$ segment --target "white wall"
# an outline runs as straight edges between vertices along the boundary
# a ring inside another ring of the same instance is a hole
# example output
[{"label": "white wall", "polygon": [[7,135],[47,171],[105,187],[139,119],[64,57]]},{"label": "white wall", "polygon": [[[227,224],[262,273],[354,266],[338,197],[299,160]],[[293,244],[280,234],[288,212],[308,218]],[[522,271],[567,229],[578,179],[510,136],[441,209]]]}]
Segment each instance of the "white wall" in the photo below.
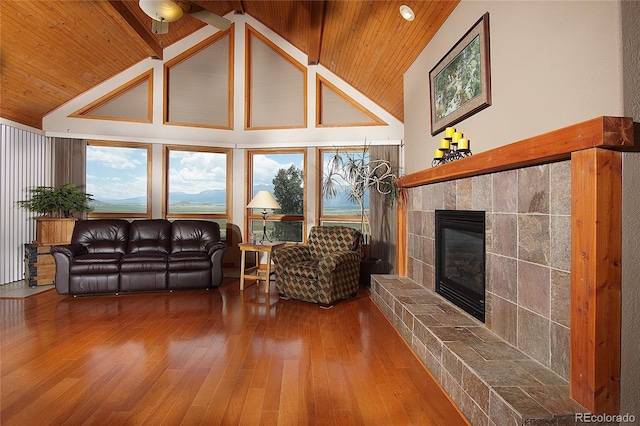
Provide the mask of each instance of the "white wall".
[{"label": "white wall", "polygon": [[467,1],[463,0],[405,74],[405,165],[407,174],[430,167],[432,154],[443,133],[431,137],[429,95],[429,72],[448,51],[485,12],[489,11],[492,105],[454,126],[469,139],[474,154],[602,115],[617,116],[623,115],[622,73],[620,3],[612,1],[575,2],[503,1]]}]

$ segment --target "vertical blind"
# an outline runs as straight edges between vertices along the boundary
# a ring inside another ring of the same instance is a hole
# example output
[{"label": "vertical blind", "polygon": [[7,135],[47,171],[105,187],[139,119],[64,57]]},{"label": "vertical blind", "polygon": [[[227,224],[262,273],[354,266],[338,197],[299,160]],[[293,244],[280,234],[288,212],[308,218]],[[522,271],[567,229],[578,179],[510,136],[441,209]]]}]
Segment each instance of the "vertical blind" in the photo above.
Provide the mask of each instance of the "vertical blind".
[{"label": "vertical blind", "polygon": [[32,218],[33,214],[27,210],[19,207],[17,201],[28,199],[30,188],[41,185],[50,186],[52,177],[51,170],[51,158],[52,152],[51,141],[45,136],[0,123],[0,241],[0,285],[24,279],[24,243],[30,243],[35,237],[35,222]]}]

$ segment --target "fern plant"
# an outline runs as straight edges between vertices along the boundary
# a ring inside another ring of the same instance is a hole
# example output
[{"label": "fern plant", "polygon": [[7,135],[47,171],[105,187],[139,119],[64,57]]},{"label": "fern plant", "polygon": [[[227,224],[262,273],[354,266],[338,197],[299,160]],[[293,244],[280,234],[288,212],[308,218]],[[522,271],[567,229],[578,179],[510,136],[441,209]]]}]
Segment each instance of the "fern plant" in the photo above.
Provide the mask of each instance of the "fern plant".
[{"label": "fern plant", "polygon": [[69,183],[58,187],[54,187],[40,186],[30,189],[31,198],[28,200],[17,201],[18,205],[40,215],[62,218],[71,217],[74,212],[84,212],[92,211],[93,207],[89,204],[93,201],[92,195],[84,192],[73,183]]}]

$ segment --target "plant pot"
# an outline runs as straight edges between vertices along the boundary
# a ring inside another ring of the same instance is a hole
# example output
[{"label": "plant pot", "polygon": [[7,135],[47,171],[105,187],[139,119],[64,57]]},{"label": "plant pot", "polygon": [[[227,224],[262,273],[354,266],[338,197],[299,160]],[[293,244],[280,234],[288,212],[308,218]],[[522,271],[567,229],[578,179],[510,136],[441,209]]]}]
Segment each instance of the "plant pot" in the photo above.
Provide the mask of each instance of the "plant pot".
[{"label": "plant pot", "polygon": [[36,245],[56,245],[69,244],[71,240],[72,234],[77,218],[58,218],[41,216],[34,218],[36,221],[36,238],[32,243]]}]

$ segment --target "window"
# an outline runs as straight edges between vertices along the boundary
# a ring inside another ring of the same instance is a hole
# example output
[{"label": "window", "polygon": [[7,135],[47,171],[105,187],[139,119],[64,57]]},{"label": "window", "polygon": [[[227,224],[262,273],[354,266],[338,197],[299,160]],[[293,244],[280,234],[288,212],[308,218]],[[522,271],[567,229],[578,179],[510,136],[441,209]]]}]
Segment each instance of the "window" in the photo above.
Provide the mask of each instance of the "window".
[{"label": "window", "polygon": [[333,149],[319,149],[322,174],[319,185],[322,195],[319,224],[329,226],[335,226],[339,225],[352,227],[362,232],[363,214],[369,216],[369,189],[365,190],[362,199],[363,204],[362,209],[359,202],[349,195],[352,193],[350,186],[343,177],[349,176],[348,170],[343,167],[337,167],[337,173],[331,175],[331,185],[334,190],[332,195],[328,195],[326,177],[330,175],[329,170],[330,162],[338,160],[338,164],[345,164],[351,159],[357,163],[363,160],[367,164],[370,153],[359,148]]},{"label": "window", "polygon": [[142,144],[123,142],[89,141],[87,145],[86,156],[86,172],[87,192],[93,195],[92,205],[95,209],[89,214],[89,218],[147,218],[151,217],[150,186],[151,163],[150,159],[151,146],[147,144]]},{"label": "window", "polygon": [[231,150],[218,148],[183,146],[165,146],[164,158],[166,183],[164,194],[164,216],[169,219],[185,218],[208,219],[219,223],[221,232],[221,238],[226,239],[227,224],[230,219],[231,211],[231,168],[232,155]]},{"label": "window", "polygon": [[[247,203],[261,190],[268,190],[280,205],[282,209],[267,211],[266,238],[272,241],[302,242],[304,237],[305,219],[304,221],[305,201],[304,181],[306,177],[304,165],[305,161],[305,150],[250,150],[248,154],[250,177],[247,198]],[[248,229],[255,234],[257,241],[262,240],[264,232],[262,209],[250,209],[248,216]]]}]

